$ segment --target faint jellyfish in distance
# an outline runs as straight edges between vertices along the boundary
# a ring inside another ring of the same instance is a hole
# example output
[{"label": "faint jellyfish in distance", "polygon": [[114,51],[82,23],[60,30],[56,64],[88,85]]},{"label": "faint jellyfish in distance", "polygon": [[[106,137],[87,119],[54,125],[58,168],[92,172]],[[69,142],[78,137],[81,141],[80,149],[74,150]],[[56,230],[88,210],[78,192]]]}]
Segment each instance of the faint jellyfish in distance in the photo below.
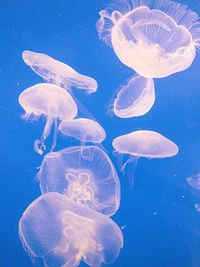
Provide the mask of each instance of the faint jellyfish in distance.
[{"label": "faint jellyfish in distance", "polygon": [[76,117],[77,113],[77,108],[76,104],[70,94],[65,90],[58,86],[50,84],[44,83],[40,83],[28,88],[21,93],[19,97],[19,103],[25,111],[24,119],[28,119],[32,116],[38,116],[44,115],[46,118],[46,122],[43,133],[40,139],[35,141],[34,146],[35,151],[41,155],[42,155],[45,149],[46,149],[45,145],[45,141],[49,135],[53,126],[54,126],[54,136],[52,145],[51,150],[52,152],[56,144],[57,132],[58,124],[58,120],[71,120]]},{"label": "faint jellyfish in distance", "polygon": [[60,151],[47,154],[44,158],[36,178],[40,183],[40,188],[42,193],[51,192],[56,192],[64,194],[75,201],[88,206],[91,208],[108,216],[112,216],[118,210],[120,203],[120,182],[115,168],[109,157],[103,150],[96,146],[76,146],[67,148]]},{"label": "faint jellyfish in distance", "polygon": [[[120,136],[114,139],[112,143],[116,153],[118,154],[118,163],[121,171],[124,171],[127,164],[131,165],[129,171],[128,177],[130,180],[130,186],[133,186],[134,182],[134,174],[138,159],[141,157],[143,157],[151,159],[156,158],[160,159],[174,156],[178,153],[179,149],[177,145],[173,142],[167,138],[160,134],[156,132],[143,130],[139,130],[131,133]],[[123,159],[124,155],[128,155],[128,159],[123,164]]]},{"label": "faint jellyfish in distance", "polygon": [[198,15],[189,9],[186,5],[169,0],[157,1],[136,1],[122,0],[117,3],[112,5],[104,10],[100,11],[100,18],[97,24],[97,29],[99,36],[104,42],[113,47],[116,54],[122,63],[136,71],[139,75],[149,78],[161,78],[186,69],[191,65],[196,55],[196,49],[199,49],[200,43],[200,24]]},{"label": "faint jellyfish in distance", "polygon": [[82,144],[90,142],[99,144],[103,142],[106,137],[106,133],[102,126],[97,122],[93,120],[84,118],[77,118],[79,119],[74,119],[71,121],[62,121],[59,126],[59,131],[63,134],[70,137],[73,137],[81,141]]},{"label": "faint jellyfish in distance", "polygon": [[108,217],[72,200],[61,194],[52,192],[42,195],[30,204],[23,214],[19,222],[19,236],[26,251],[35,258],[42,258],[43,262],[46,267],[53,267],[57,266],[74,267],[78,266],[82,260],[91,267],[97,266],[101,266],[102,263],[108,264],[113,262],[118,256],[123,245],[123,236],[119,227]]},{"label": "faint jellyfish in distance", "polygon": [[192,177],[187,177],[186,180],[187,182],[193,189],[200,190],[200,173],[198,173],[194,178]]},{"label": "faint jellyfish in distance", "polygon": [[120,88],[114,101],[113,107],[113,111],[116,116],[120,118],[129,118],[143,115],[147,113],[151,108],[153,105],[155,101],[155,92],[153,79],[148,79],[138,75],[133,75],[127,82],[127,83]]}]

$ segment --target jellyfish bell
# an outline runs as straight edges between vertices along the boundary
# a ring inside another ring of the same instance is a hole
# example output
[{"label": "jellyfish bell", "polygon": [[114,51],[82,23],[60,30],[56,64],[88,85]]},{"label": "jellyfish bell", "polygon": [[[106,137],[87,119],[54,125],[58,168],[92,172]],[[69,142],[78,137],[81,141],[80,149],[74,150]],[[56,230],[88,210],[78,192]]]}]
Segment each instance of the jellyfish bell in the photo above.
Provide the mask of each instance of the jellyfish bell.
[{"label": "jellyfish bell", "polygon": [[35,141],[34,148],[37,153],[42,154],[46,148],[45,145],[45,141],[49,135],[51,131],[53,124],[54,126],[54,137],[52,146],[51,150],[53,150],[56,145],[56,141],[58,124],[58,120],[71,120],[76,117],[77,113],[77,108],[76,104],[70,94],[65,90],[58,86],[50,84],[44,83],[40,83],[28,88],[21,93],[19,97],[19,103],[25,111],[25,118],[28,118],[32,116],[39,116],[44,115],[46,118],[46,122],[43,133],[40,139]]},{"label": "jellyfish bell", "polygon": [[119,4],[106,9],[100,12],[100,18],[97,24],[97,30],[101,39],[112,46],[116,54],[122,63],[133,69],[142,76],[149,78],[161,78],[186,69],[192,64],[196,54],[196,50],[200,44],[200,24],[198,15],[183,4],[169,0],[157,1],[143,0],[145,1],[125,1],[119,1]]},{"label": "jellyfish bell", "polygon": [[129,118],[143,115],[147,113],[151,108],[153,105],[155,101],[155,92],[153,79],[148,79],[143,77],[139,75],[135,75],[129,79],[127,83],[120,88],[114,101],[113,110],[114,113],[117,117],[122,118]]},{"label": "jellyfish bell", "polygon": [[97,89],[97,85],[98,87],[96,80],[90,77],[80,74],[74,70],[74,69],[60,61],[54,59],[46,54],[33,52],[31,51],[26,50],[22,53],[22,57],[25,63],[37,74],[47,81],[47,82],[55,84],[65,88],[66,90],[70,90],[71,87],[73,87],[85,90],[88,93],[94,93]]},{"label": "jellyfish bell", "polygon": [[200,190],[200,173],[197,174],[193,177],[187,177],[186,180],[187,182],[193,189]]},{"label": "jellyfish bell", "polygon": [[120,184],[118,175],[113,164],[108,156],[103,150],[96,146],[75,146],[73,147],[66,148],[60,151],[47,154],[44,158],[37,176],[40,183],[40,188],[42,193],[51,192],[56,192],[64,194],[75,201],[88,206],[91,208],[109,216],[113,215],[118,209],[120,204]]},{"label": "jellyfish bell", "polygon": [[[159,133],[152,131],[143,130],[139,130],[128,134],[123,135],[118,137],[113,140],[112,144],[115,150],[119,155],[119,164],[122,172],[124,171],[127,164],[131,162],[133,166],[131,170],[133,176],[129,177],[131,185],[133,185],[134,180],[134,170],[136,166],[137,162],[140,157],[150,158],[151,159],[156,158],[160,159],[174,156],[178,153],[179,149],[177,145],[173,142]],[[127,161],[123,164],[123,155],[128,155]]]},{"label": "jellyfish bell", "polygon": [[103,142],[103,141],[106,137],[106,133],[102,126],[97,122],[93,120],[84,118],[80,118],[69,121],[62,121],[59,126],[59,131],[64,134],[64,135],[73,137],[79,140],[84,143],[86,142],[99,143],[99,144]]}]

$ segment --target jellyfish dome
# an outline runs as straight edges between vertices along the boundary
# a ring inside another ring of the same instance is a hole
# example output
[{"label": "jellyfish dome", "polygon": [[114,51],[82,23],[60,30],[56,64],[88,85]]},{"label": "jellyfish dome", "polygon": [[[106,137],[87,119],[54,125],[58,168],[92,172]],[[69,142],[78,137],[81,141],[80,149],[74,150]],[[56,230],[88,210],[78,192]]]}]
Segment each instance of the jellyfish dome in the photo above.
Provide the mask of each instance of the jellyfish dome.
[{"label": "jellyfish dome", "polygon": [[80,74],[74,70],[74,69],[67,65],[45,54],[33,52],[31,51],[26,50],[22,53],[22,57],[25,63],[37,74],[47,81],[47,82],[55,84],[65,88],[66,90],[70,90],[72,86],[73,87],[85,90],[88,93],[92,93],[96,91],[98,86],[96,80],[90,77]]},{"label": "jellyfish dome", "polygon": [[76,119],[69,121],[62,121],[59,126],[59,130],[65,135],[73,137],[83,142],[102,143],[103,141],[106,137],[106,133],[102,126],[97,122],[93,120],[84,118],[78,118],[80,119]]},{"label": "jellyfish dome", "polygon": [[77,113],[77,108],[76,104],[70,94],[65,90],[58,86],[50,84],[45,83],[41,83],[33,86],[25,90],[20,94],[19,99],[19,103],[25,111],[25,119],[31,118],[31,116],[38,116],[44,115],[46,118],[46,124],[42,135],[40,139],[35,141],[34,147],[37,153],[42,154],[46,148],[45,145],[45,141],[49,135],[51,131],[52,126],[54,125],[54,138],[51,150],[53,150],[56,144],[56,140],[58,124],[58,120],[71,120],[76,117]]},{"label": "jellyfish dome", "polygon": [[123,236],[119,228],[110,218],[74,201],[59,193],[48,193],[41,196],[31,203],[29,207],[25,211],[19,222],[19,236],[26,251],[33,257],[42,259],[46,267],[75,267],[79,265],[81,260],[92,267],[97,266],[101,266],[102,263],[108,264],[114,261],[118,256],[123,245]]},{"label": "jellyfish dome", "polygon": [[200,44],[200,24],[198,15],[183,4],[168,0],[159,1],[159,0],[152,1],[148,0],[141,1],[127,0],[123,0],[116,4],[111,6],[104,10],[100,11],[100,18],[97,24],[97,29],[100,39],[112,46],[116,54],[122,63],[133,69],[142,76],[149,78],[161,78],[186,69],[192,64],[196,54],[196,50]]},{"label": "jellyfish dome", "polygon": [[120,118],[129,118],[146,114],[151,108],[153,105],[155,101],[155,92],[153,79],[148,79],[143,77],[139,75],[135,75],[129,79],[127,83],[120,88],[114,101],[113,110],[115,115]]},{"label": "jellyfish dome", "polygon": [[37,179],[39,180],[42,193],[51,192],[56,192],[64,194],[69,198],[86,205],[95,210],[110,216],[114,214],[118,210],[120,203],[120,182],[115,168],[107,154],[101,149],[95,146],[75,146],[73,147],[69,147],[57,152],[50,153],[45,156],[40,169],[37,175]]}]

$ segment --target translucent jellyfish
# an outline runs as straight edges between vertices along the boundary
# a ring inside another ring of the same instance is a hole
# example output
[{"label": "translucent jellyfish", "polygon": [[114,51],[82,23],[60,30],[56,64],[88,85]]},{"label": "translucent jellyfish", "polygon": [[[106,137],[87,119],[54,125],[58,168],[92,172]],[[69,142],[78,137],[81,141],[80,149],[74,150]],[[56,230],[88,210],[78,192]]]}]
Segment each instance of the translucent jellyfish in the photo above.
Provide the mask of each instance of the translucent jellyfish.
[{"label": "translucent jellyfish", "polygon": [[77,108],[76,104],[70,94],[65,90],[58,86],[50,84],[45,83],[41,83],[33,86],[25,90],[20,94],[19,99],[19,103],[25,111],[24,119],[30,119],[33,117],[38,117],[42,115],[46,116],[46,122],[43,133],[40,140],[37,139],[34,144],[34,148],[37,153],[42,154],[46,148],[45,141],[49,135],[53,126],[54,126],[54,136],[52,145],[51,150],[52,152],[56,144],[57,132],[58,124],[58,120],[71,120],[76,117],[77,113]]},{"label": "translucent jellyfish", "polygon": [[145,114],[150,110],[153,105],[155,101],[155,95],[154,84],[153,79],[148,79],[138,75],[134,75],[123,87],[119,90],[116,97],[114,101],[113,110],[115,115],[121,118],[127,118],[144,115]]},{"label": "translucent jellyfish", "polygon": [[[122,171],[124,171],[127,164],[131,162],[130,174],[127,176],[132,175],[129,177],[130,181],[130,185],[133,186],[134,180],[134,170],[136,166],[137,162],[140,157],[151,158],[151,159],[156,158],[162,159],[163,158],[175,156],[178,152],[178,146],[167,138],[160,134],[156,132],[143,130],[140,130],[124,135],[118,137],[113,140],[112,144],[114,148],[119,155],[118,162]],[[124,155],[128,155],[128,159],[123,164],[123,159]]]},{"label": "translucent jellyfish", "polygon": [[200,190],[200,173],[198,173],[194,178],[192,177],[187,177],[186,180],[191,187],[195,189]]},{"label": "translucent jellyfish", "polygon": [[64,194],[71,199],[88,206],[91,208],[96,210],[109,216],[113,215],[118,210],[120,203],[120,182],[115,168],[107,154],[101,149],[95,146],[76,146],[70,147],[57,152],[50,153],[45,156],[38,174],[37,177],[40,183],[40,188],[42,193],[51,192],[58,192]]},{"label": "translucent jellyfish", "polygon": [[97,84],[96,80],[87,76],[77,73],[74,69],[67,65],[45,54],[33,52],[26,50],[22,53],[22,57],[24,61],[31,69],[45,80],[50,83],[52,83],[60,86],[66,89],[66,90],[70,90],[72,86],[73,87],[85,90],[88,93],[92,93],[96,91],[97,89]]},{"label": "translucent jellyfish", "polygon": [[100,18],[97,24],[97,29],[100,38],[106,43],[113,47],[116,54],[122,63],[133,69],[142,76],[150,78],[159,78],[168,76],[174,73],[182,71],[188,68],[192,63],[196,54],[196,48],[199,48],[200,42],[200,24],[198,15],[192,11],[185,5],[169,0],[156,1],[144,0],[135,1],[131,0],[122,0],[117,4],[111,6],[104,10],[100,11]]},{"label": "translucent jellyfish", "polygon": [[29,252],[32,257],[40,258],[43,260],[45,267],[75,267],[79,265],[81,260],[92,267],[102,266],[102,263],[108,264],[114,261],[118,256],[123,245],[123,236],[120,229],[110,218],[74,201],[59,193],[48,193],[41,196],[34,201],[30,205],[25,211],[19,222],[19,236],[26,251]]},{"label": "translucent jellyfish", "polygon": [[71,121],[62,121],[59,126],[59,130],[65,135],[73,137],[79,140],[84,143],[84,142],[101,143],[106,137],[106,133],[105,131],[99,123],[93,120],[84,118],[78,118],[80,119],[75,119]]}]

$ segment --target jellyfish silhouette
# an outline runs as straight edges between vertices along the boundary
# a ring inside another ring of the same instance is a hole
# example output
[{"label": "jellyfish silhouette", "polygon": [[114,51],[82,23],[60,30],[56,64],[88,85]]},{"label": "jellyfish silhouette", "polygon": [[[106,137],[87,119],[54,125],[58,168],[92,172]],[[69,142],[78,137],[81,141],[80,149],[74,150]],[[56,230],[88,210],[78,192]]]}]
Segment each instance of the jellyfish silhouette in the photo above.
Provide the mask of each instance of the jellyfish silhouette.
[{"label": "jellyfish silhouette", "polygon": [[153,79],[148,79],[143,77],[139,75],[135,75],[129,79],[127,83],[120,88],[114,101],[113,110],[114,114],[119,117],[122,118],[129,118],[146,114],[151,108],[153,105],[155,101],[155,95],[154,84]]},{"label": "jellyfish silhouette", "polygon": [[[129,175],[130,182],[130,186],[133,186],[134,182],[134,173],[137,162],[140,157],[151,158],[149,159],[157,158],[161,159],[163,158],[175,156],[178,152],[178,146],[170,140],[157,132],[142,130],[123,135],[118,137],[113,140],[112,144],[114,148],[119,155],[118,162],[122,172],[124,171],[127,164],[132,162],[131,166]],[[128,155],[128,158],[124,164],[123,159],[124,155]]]},{"label": "jellyfish silhouette", "polygon": [[123,236],[121,231],[117,225],[108,217],[72,200],[61,194],[57,193],[48,193],[41,196],[31,203],[29,207],[25,211],[19,222],[19,236],[26,251],[33,257],[42,259],[46,267],[75,267],[79,265],[81,260],[92,267],[96,267],[101,266],[102,263],[111,263],[117,258],[123,245]]},{"label": "jellyfish silhouette", "polygon": [[194,178],[192,177],[187,177],[186,180],[189,185],[194,189],[200,190],[200,173],[198,173]]},{"label": "jellyfish silhouette", "polygon": [[198,49],[200,44],[200,24],[198,15],[192,11],[185,5],[169,0],[157,0],[153,1],[149,0],[140,0],[136,1],[130,0],[123,0],[99,12],[100,18],[97,24],[97,29],[100,38],[106,43],[113,47],[116,54],[122,63],[133,69],[142,76],[149,78],[161,78],[186,69],[192,64],[196,54],[196,49]]},{"label": "jellyfish silhouette", "polygon": [[62,121],[59,126],[59,131],[61,131],[64,135],[73,137],[79,140],[83,143],[87,142],[98,143],[102,143],[103,141],[106,137],[106,133],[102,126],[97,122],[93,120],[84,118],[79,118],[71,121]]},{"label": "jellyfish silhouette", "polygon": [[52,145],[51,150],[52,152],[56,144],[57,132],[58,124],[58,120],[72,120],[77,114],[77,108],[76,104],[70,94],[65,90],[58,86],[50,84],[45,83],[41,83],[33,86],[25,90],[20,94],[19,99],[19,103],[25,111],[24,119],[28,119],[34,116],[38,117],[42,115],[46,116],[46,122],[43,133],[40,139],[35,141],[34,146],[35,151],[41,155],[44,151],[46,149],[45,142],[51,131],[52,126],[54,125],[54,136]]},{"label": "jellyfish silhouette", "polygon": [[40,188],[42,193],[51,192],[56,192],[64,194],[68,197],[78,202],[86,205],[93,209],[94,209],[109,216],[113,215],[118,209],[120,204],[120,182],[115,168],[107,154],[101,149],[95,146],[76,146],[67,148],[60,151],[50,153],[45,156],[37,176],[40,183]]}]

